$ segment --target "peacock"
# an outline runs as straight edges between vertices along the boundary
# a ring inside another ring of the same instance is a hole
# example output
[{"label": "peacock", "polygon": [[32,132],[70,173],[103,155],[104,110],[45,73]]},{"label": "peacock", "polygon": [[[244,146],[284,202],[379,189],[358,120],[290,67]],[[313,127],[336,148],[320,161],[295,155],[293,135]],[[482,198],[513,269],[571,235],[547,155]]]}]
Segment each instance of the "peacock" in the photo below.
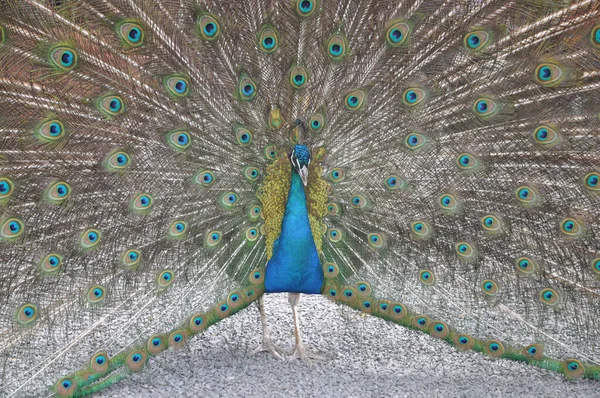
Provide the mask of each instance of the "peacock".
[{"label": "peacock", "polygon": [[[161,0],[0,0],[0,383],[3,396],[89,396],[144,368],[154,355],[184,347],[209,327],[255,303],[260,310],[261,344],[251,354],[320,361],[319,348],[303,342],[298,307],[302,295],[321,295],[340,305],[443,340],[457,349],[517,361],[564,374],[568,378],[600,379],[600,154],[600,3],[594,0]],[[291,354],[279,348],[270,336],[264,303],[270,293],[288,293],[294,324],[295,347]]]}]

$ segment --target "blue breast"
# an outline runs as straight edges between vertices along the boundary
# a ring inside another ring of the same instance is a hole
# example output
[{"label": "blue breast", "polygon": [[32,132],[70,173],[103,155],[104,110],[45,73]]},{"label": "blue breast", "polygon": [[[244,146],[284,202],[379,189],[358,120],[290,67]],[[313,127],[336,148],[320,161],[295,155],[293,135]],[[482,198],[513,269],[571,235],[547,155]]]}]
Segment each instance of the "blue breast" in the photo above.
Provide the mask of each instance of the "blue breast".
[{"label": "blue breast", "polygon": [[265,288],[267,293],[282,292],[288,292],[312,294],[320,294],[324,278],[322,268],[310,227],[306,202],[306,198],[301,178],[296,171],[292,171],[292,180],[283,220],[281,233],[273,248],[273,255],[267,264],[265,279]]}]

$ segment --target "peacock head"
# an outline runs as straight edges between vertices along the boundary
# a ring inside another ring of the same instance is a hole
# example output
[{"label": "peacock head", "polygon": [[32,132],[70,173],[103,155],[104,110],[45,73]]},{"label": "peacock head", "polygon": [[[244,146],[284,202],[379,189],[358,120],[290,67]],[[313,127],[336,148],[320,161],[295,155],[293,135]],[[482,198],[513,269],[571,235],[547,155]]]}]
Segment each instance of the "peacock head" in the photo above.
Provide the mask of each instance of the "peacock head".
[{"label": "peacock head", "polygon": [[303,145],[297,144],[291,152],[290,155],[290,161],[294,170],[299,174],[305,187],[307,185],[308,175],[308,167],[310,163],[311,159],[310,152],[307,146]]}]

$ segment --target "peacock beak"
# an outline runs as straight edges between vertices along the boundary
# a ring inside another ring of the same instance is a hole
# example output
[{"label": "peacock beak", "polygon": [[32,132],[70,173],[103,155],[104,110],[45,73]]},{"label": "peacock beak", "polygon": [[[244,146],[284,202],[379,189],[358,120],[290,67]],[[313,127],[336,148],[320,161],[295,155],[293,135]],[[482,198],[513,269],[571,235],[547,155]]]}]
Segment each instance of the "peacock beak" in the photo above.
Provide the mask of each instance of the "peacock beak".
[{"label": "peacock beak", "polygon": [[299,174],[305,187],[307,186],[308,176],[308,167],[303,165],[299,170]]}]

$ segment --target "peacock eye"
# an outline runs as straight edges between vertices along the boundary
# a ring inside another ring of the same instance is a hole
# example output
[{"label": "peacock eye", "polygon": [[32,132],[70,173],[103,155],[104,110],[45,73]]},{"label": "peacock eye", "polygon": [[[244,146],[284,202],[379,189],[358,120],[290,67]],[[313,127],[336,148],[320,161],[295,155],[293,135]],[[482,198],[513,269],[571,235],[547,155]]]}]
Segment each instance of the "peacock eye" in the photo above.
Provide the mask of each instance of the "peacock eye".
[{"label": "peacock eye", "polygon": [[591,34],[591,38],[592,44],[594,44],[596,46],[600,46],[600,25],[596,25],[592,30]]},{"label": "peacock eye", "polygon": [[327,44],[328,52],[329,57],[334,60],[339,60],[343,58],[347,53],[347,48],[348,46],[346,37],[340,33],[337,33],[330,37]]},{"label": "peacock eye", "polygon": [[134,249],[130,249],[123,253],[121,257],[121,264],[127,269],[132,269],[136,268],[139,264],[141,260],[141,252],[138,250]]},{"label": "peacock eye", "polygon": [[44,195],[45,198],[49,203],[59,205],[65,202],[69,197],[71,193],[71,188],[69,184],[61,180],[54,180],[46,189]]},{"label": "peacock eye", "polygon": [[569,217],[562,220],[560,224],[561,231],[565,234],[571,236],[580,236],[583,232],[583,228],[581,223],[575,219]]},{"label": "peacock eye", "polygon": [[480,98],[475,101],[473,107],[473,111],[475,115],[485,120],[489,118],[498,112],[499,108],[494,100],[487,98]]},{"label": "peacock eye", "polygon": [[333,168],[329,174],[330,178],[333,182],[339,182],[343,180],[345,176],[345,173],[343,169],[339,168]]},{"label": "peacock eye", "polygon": [[417,150],[421,148],[425,145],[427,140],[425,136],[419,133],[411,133],[404,140],[406,147],[412,150]]},{"label": "peacock eye", "polygon": [[458,155],[457,160],[457,164],[460,169],[464,171],[472,171],[476,169],[479,165],[478,159],[473,155],[469,153],[462,153]]},{"label": "peacock eye", "polygon": [[41,260],[40,265],[41,270],[46,274],[52,274],[57,272],[61,267],[63,262],[63,258],[61,255],[54,253],[49,254]]},{"label": "peacock eye", "polygon": [[215,17],[206,13],[202,13],[197,19],[196,26],[196,30],[198,35],[205,40],[209,41],[213,41],[217,39],[221,32],[219,23]]},{"label": "peacock eye", "polygon": [[50,62],[58,72],[68,72],[75,68],[78,62],[78,57],[76,52],[74,48],[60,45],[50,48],[50,56],[49,58]]},{"label": "peacock eye", "polygon": [[14,191],[14,184],[12,180],[6,177],[0,177],[0,204],[3,203],[9,199],[12,195]]},{"label": "peacock eye", "polygon": [[108,155],[103,162],[106,169],[111,172],[117,172],[125,170],[131,163],[131,159],[129,155],[125,151],[121,150],[115,150]]},{"label": "peacock eye", "polygon": [[429,237],[432,231],[428,223],[424,221],[420,220],[411,223],[410,226],[412,233],[418,238],[425,239]]},{"label": "peacock eye", "polygon": [[483,217],[482,216],[481,223],[482,225],[485,230],[491,232],[495,232],[500,230],[502,225],[500,221],[496,216],[492,215],[487,215]]},{"label": "peacock eye", "polygon": [[352,197],[351,202],[351,203],[354,208],[364,208],[368,205],[367,201],[364,196],[360,195],[356,195]]},{"label": "peacock eye", "polygon": [[455,250],[459,257],[464,258],[470,258],[474,256],[475,252],[475,251],[472,245],[466,242],[458,242],[455,246]]},{"label": "peacock eye", "polygon": [[66,130],[63,124],[59,120],[55,119],[51,119],[40,124],[34,129],[34,134],[37,139],[43,143],[55,143],[63,139],[66,135]]},{"label": "peacock eye", "polygon": [[88,300],[92,303],[98,303],[104,300],[105,298],[105,289],[101,286],[93,286],[93,287],[89,289],[87,294],[86,296]]},{"label": "peacock eye", "polygon": [[413,107],[418,105],[422,103],[426,98],[426,92],[419,88],[409,88],[404,91],[403,97],[403,103],[409,107]]},{"label": "peacock eye", "polygon": [[237,204],[239,200],[239,196],[236,193],[232,192],[226,192],[221,195],[219,202],[223,207],[227,208],[231,208]]},{"label": "peacock eye", "polygon": [[166,287],[172,284],[172,283],[174,279],[174,275],[173,271],[169,270],[164,270],[158,275],[157,280],[159,287]]},{"label": "peacock eye", "polygon": [[464,44],[467,49],[471,51],[478,51],[486,47],[489,43],[491,37],[489,33],[482,30],[473,31],[464,36]]},{"label": "peacock eye", "polygon": [[221,240],[222,235],[220,231],[212,231],[208,232],[205,238],[205,243],[208,248],[216,246]]},{"label": "peacock eye", "polygon": [[130,204],[131,210],[139,214],[144,214],[148,212],[154,204],[154,200],[150,195],[146,193],[141,193],[143,194],[138,194],[134,196]]},{"label": "peacock eye", "polygon": [[551,86],[557,83],[562,80],[563,74],[562,69],[558,65],[547,63],[543,63],[538,65],[535,71],[535,81],[544,86]]},{"label": "peacock eye", "polygon": [[276,51],[278,47],[279,43],[279,35],[277,31],[273,26],[265,25],[261,30],[258,35],[258,40],[260,47],[259,47],[263,52],[268,53],[272,53]]},{"label": "peacock eye", "polygon": [[254,82],[250,77],[245,74],[242,74],[238,82],[238,95],[240,99],[245,101],[249,101],[255,98],[257,93],[256,86]]},{"label": "peacock eye", "polygon": [[600,174],[597,172],[592,172],[587,174],[584,178],[584,184],[586,188],[592,191],[599,191],[600,189]]},{"label": "peacock eye", "polygon": [[485,294],[491,296],[497,295],[499,290],[498,286],[494,281],[490,280],[484,280],[482,283],[482,289]]},{"label": "peacock eye", "polygon": [[560,296],[559,295],[555,290],[550,288],[546,288],[541,291],[539,296],[542,303],[552,306],[554,306],[558,304],[560,300]]},{"label": "peacock eye", "polygon": [[234,125],[234,130],[236,137],[237,143],[242,146],[246,146],[250,144],[252,141],[253,134],[252,133],[249,129],[241,125],[236,125],[235,127]]},{"label": "peacock eye", "polygon": [[362,108],[366,101],[366,92],[363,90],[355,90],[347,95],[345,98],[345,103],[347,108],[354,111]]},{"label": "peacock eye", "polygon": [[291,83],[293,87],[298,89],[304,86],[308,80],[309,75],[307,69],[301,66],[296,66],[291,69],[289,78]]},{"label": "peacock eye", "polygon": [[122,98],[116,95],[108,95],[98,99],[96,102],[96,107],[104,116],[111,117],[119,115],[125,112],[125,105]]},{"label": "peacock eye", "polygon": [[17,218],[12,217],[2,220],[0,228],[0,241],[11,241],[16,240],[22,236],[25,230],[23,222]]},{"label": "peacock eye", "polygon": [[309,127],[311,131],[315,132],[319,132],[324,128],[325,122],[325,118],[323,114],[318,113],[314,115],[313,115],[309,122]]},{"label": "peacock eye", "polygon": [[166,89],[168,94],[174,99],[184,98],[189,95],[190,91],[189,82],[188,78],[180,75],[172,75],[164,78],[164,85]]},{"label": "peacock eye", "polygon": [[395,47],[402,45],[407,39],[411,30],[410,26],[407,22],[403,21],[399,21],[394,23],[387,29],[386,36],[387,41],[390,46]]},{"label": "peacock eye", "polygon": [[368,235],[368,241],[371,247],[378,249],[384,246],[384,239],[382,235],[377,233],[372,233]]},{"label": "peacock eye", "polygon": [[454,195],[450,194],[444,194],[439,197],[438,203],[443,210],[455,210],[458,206],[458,202]]},{"label": "peacock eye", "polygon": [[192,142],[191,136],[187,130],[178,129],[167,133],[166,138],[167,144],[174,150],[179,153],[186,151],[191,146]]},{"label": "peacock eye", "polygon": [[385,185],[388,190],[394,190],[401,189],[405,187],[405,183],[403,179],[396,175],[390,175],[392,176],[388,176],[385,180]]},{"label": "peacock eye", "polygon": [[515,194],[518,201],[522,204],[527,206],[531,206],[539,203],[540,198],[537,192],[533,187],[529,186],[522,186],[515,189]]},{"label": "peacock eye", "polygon": [[423,284],[427,285],[431,285],[435,282],[435,278],[433,273],[429,270],[421,270],[419,274],[419,279]]},{"label": "peacock eye", "polygon": [[119,35],[125,47],[141,47],[144,43],[144,31],[141,26],[135,23],[131,22],[126,22],[121,24],[118,30]]},{"label": "peacock eye", "polygon": [[315,0],[296,0],[296,10],[299,15],[305,17],[311,15],[315,10],[316,9],[315,4]]},{"label": "peacock eye", "polygon": [[521,274],[526,276],[528,275],[532,275],[536,270],[537,266],[536,264],[531,258],[527,257],[521,257],[516,260],[515,265],[516,263],[516,270]]}]

